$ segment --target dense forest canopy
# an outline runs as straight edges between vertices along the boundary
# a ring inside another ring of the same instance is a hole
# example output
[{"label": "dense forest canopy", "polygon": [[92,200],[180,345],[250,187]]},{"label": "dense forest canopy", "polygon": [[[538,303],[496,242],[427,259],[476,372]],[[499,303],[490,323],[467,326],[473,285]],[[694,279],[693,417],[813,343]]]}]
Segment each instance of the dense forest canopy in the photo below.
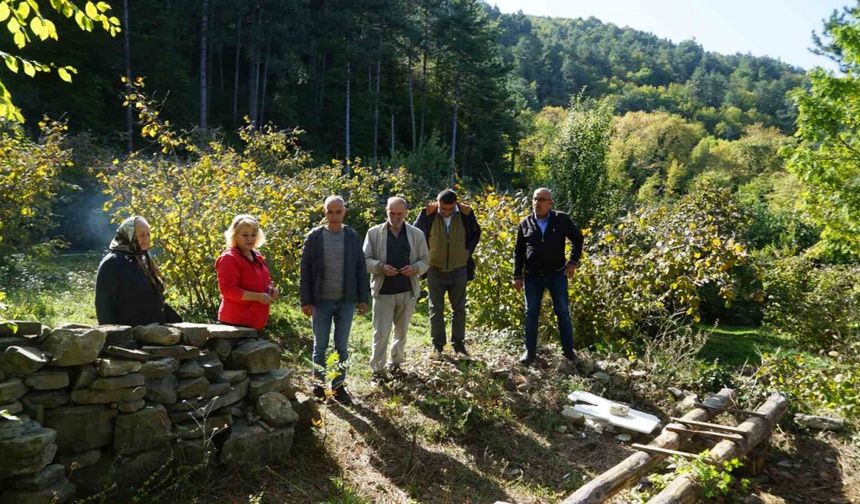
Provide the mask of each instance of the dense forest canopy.
[{"label": "dense forest canopy", "polygon": [[[773,58],[709,53],[694,41],[672,42],[647,33],[590,19],[558,19],[506,13],[477,0],[376,0],[360,2],[313,0],[137,0],[114,3],[114,15],[126,17],[127,32],[112,38],[64,30],[62,44],[29,44],[25,56],[78,68],[73,87],[51,78],[4,77],[25,117],[66,116],[72,131],[88,130],[117,146],[126,146],[131,135],[122,103],[121,75],[145,76],[148,90],[165,102],[165,114],[180,127],[202,126],[232,132],[243,125],[243,116],[260,125],[267,122],[306,130],[301,142],[321,160],[358,156],[372,163],[387,160],[406,164],[430,180],[457,174],[465,178],[505,181],[516,171],[520,142],[535,130],[535,114],[549,106],[567,106],[572,96],[582,93],[587,97],[616,96],[615,113],[662,110],[701,125],[710,135],[729,140],[740,138],[745,128],[756,123],[792,134],[796,112],[786,92],[804,84],[803,71]],[[2,39],[0,50],[13,50],[11,40]]]}]

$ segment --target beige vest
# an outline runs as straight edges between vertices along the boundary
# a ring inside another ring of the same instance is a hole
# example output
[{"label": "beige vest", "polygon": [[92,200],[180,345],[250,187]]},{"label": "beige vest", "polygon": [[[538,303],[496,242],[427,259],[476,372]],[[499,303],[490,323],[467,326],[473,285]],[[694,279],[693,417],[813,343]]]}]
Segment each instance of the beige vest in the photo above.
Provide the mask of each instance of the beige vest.
[{"label": "beige vest", "polygon": [[430,253],[430,266],[444,272],[453,271],[466,266],[469,258],[469,253],[465,246],[466,238],[462,215],[458,212],[453,215],[451,220],[450,229],[446,232],[444,218],[436,211],[431,226],[428,246]]}]

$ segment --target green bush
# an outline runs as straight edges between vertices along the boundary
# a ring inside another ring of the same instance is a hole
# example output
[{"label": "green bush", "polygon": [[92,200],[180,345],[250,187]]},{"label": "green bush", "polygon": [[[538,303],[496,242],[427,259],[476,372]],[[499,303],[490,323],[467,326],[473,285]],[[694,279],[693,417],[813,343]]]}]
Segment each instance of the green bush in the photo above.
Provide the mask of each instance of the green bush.
[{"label": "green bush", "polygon": [[763,286],[767,295],[764,322],[770,329],[793,338],[805,348],[813,350],[833,349],[842,350],[860,344],[860,266],[818,266],[803,256],[773,257],[763,263]]}]

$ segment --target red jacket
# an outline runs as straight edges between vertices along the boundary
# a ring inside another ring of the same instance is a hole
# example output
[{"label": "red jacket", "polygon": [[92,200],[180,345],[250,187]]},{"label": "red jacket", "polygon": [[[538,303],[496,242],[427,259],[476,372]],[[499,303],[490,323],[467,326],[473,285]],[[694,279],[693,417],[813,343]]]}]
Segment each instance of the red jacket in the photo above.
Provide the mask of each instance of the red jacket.
[{"label": "red jacket", "polygon": [[243,291],[248,291],[260,293],[267,292],[271,277],[263,257],[255,252],[253,261],[246,258],[238,248],[232,248],[222,253],[216,261],[215,266],[221,298],[221,302],[218,312],[218,320],[224,323],[262,329],[266,324],[269,313],[269,305],[253,301],[242,301]]}]

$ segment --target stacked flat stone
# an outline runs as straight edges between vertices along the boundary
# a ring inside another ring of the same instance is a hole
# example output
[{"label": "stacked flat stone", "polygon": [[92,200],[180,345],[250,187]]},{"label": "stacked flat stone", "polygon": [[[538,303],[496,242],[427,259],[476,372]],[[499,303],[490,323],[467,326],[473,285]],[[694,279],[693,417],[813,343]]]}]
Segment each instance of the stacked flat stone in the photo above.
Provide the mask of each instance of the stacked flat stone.
[{"label": "stacked flat stone", "polygon": [[125,490],[134,489],[172,460],[179,464],[196,465],[215,459],[227,465],[274,461],[288,457],[298,416],[289,371],[280,367],[280,346],[262,339],[254,329],[221,325],[187,323],[131,327],[64,325],[52,330],[37,322],[15,321],[16,330],[0,324],[0,504],[53,502],[61,504],[76,495],[81,497],[98,493],[114,485]]}]

